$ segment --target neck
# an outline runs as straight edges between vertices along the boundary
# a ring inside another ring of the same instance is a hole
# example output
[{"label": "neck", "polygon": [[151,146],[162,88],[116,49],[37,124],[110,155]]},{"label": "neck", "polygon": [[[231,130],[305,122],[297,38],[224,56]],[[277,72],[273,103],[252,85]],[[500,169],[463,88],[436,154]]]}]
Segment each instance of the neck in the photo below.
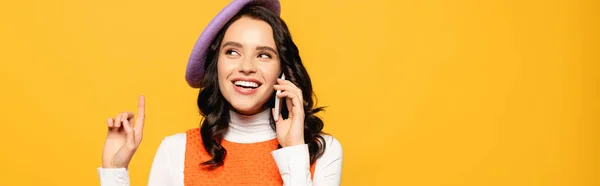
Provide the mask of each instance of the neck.
[{"label": "neck", "polygon": [[276,138],[276,134],[274,130],[270,127],[270,108],[260,112],[253,115],[243,115],[231,110],[229,112],[230,118],[229,127],[227,132],[224,136],[224,139],[232,142],[241,143],[253,143],[265,141],[270,140]]}]

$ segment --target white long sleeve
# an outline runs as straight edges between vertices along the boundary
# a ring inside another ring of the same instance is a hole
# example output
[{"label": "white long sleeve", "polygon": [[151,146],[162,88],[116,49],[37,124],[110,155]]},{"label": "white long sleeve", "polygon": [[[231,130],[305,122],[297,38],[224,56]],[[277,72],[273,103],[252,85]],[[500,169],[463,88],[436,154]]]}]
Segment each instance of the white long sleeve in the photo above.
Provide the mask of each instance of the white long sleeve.
[{"label": "white long sleeve", "polygon": [[97,170],[100,180],[100,185],[103,186],[128,186],[130,185],[130,181],[129,177],[128,172],[125,168],[98,168]]},{"label": "white long sleeve", "polygon": [[308,145],[302,144],[303,145],[298,145],[287,147],[272,151],[272,155],[278,167],[281,176],[285,186],[308,186],[312,185],[312,182],[310,170],[309,156]]},{"label": "white long sleeve", "polygon": [[170,163],[168,151],[166,150],[167,146],[165,138],[161,144],[158,149],[154,158],[153,162],[148,181],[148,186],[173,186],[173,180],[172,176]]},{"label": "white long sleeve", "polygon": [[328,135],[323,135],[326,145],[326,149],[324,153],[317,161],[315,169],[314,178],[311,180],[309,158],[308,144],[297,145],[279,149],[272,152],[272,154],[280,172],[285,186],[310,186],[314,185],[321,186],[340,185],[342,165],[342,159],[343,155],[341,145],[338,140]]},{"label": "white long sleeve", "polygon": [[183,186],[183,171],[185,151],[186,138],[185,134],[177,134],[165,138],[160,145],[157,151],[153,162],[148,181],[148,186]]},{"label": "white long sleeve", "polygon": [[321,135],[324,137],[326,144],[326,148],[323,155],[316,161],[315,170],[313,181],[314,185],[319,186],[327,186],[340,185],[341,183],[342,168],[343,160],[343,152],[342,147],[339,141],[332,136],[326,135]]}]

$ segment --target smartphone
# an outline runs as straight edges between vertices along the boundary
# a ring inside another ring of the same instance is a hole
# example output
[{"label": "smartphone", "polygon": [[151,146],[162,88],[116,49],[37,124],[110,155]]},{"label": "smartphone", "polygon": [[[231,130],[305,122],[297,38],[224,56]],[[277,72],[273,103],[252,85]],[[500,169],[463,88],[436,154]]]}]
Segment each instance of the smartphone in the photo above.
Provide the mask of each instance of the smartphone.
[{"label": "smartphone", "polygon": [[[273,118],[276,119],[280,116],[279,115],[281,112],[282,103],[281,98],[280,98],[275,95],[275,102],[274,109]],[[280,79],[285,80],[285,76],[282,72]],[[281,90],[277,90],[276,93],[277,94],[281,93]]]}]

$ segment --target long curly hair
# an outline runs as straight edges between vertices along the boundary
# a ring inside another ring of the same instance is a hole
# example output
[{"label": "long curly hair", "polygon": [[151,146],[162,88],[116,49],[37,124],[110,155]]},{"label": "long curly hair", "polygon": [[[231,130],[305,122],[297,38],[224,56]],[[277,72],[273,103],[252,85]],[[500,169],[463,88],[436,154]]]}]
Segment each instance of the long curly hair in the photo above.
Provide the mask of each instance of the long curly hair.
[{"label": "long curly hair", "polygon": [[[231,24],[240,18],[246,16],[255,19],[264,21],[270,25],[273,31],[273,35],[280,58],[281,68],[287,79],[297,86],[302,92],[304,100],[304,110],[305,114],[304,127],[304,140],[308,146],[310,157],[310,164],[314,163],[323,153],[326,147],[322,136],[321,136],[324,123],[316,114],[324,109],[323,107],[316,107],[313,98],[315,99],[310,78],[307,71],[302,63],[298,49],[293,40],[286,24],[280,17],[264,7],[252,5],[247,5],[222,28],[210,45],[205,65],[205,76],[201,82],[202,89],[200,91],[198,97],[197,104],[201,113],[204,118],[201,123],[200,134],[203,141],[203,145],[207,153],[212,156],[212,159],[202,163],[203,166],[212,169],[222,166],[227,153],[225,148],[221,144],[224,135],[228,129],[230,119],[229,112],[231,105],[225,100],[220,91],[219,87],[217,67],[220,45],[226,31]],[[270,114],[270,125],[274,131],[276,127],[273,116]],[[281,113],[285,119],[289,114],[287,109],[282,109]],[[274,97],[273,96],[264,104],[274,105]],[[284,100],[282,108],[287,108]]]}]

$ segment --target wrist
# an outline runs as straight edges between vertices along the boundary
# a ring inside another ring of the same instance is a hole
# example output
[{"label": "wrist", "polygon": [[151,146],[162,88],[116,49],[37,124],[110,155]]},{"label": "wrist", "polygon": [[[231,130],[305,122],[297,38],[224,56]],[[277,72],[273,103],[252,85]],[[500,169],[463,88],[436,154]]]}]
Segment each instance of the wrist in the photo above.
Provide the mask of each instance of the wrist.
[{"label": "wrist", "polygon": [[103,162],[102,164],[102,168],[106,168],[113,169],[123,168],[128,169],[128,164],[124,165],[117,165],[111,162],[113,161],[111,160],[108,162]]},{"label": "wrist", "polygon": [[283,144],[282,145],[283,148],[293,146],[305,144],[304,139],[300,140],[298,140],[286,142],[287,143]]}]

